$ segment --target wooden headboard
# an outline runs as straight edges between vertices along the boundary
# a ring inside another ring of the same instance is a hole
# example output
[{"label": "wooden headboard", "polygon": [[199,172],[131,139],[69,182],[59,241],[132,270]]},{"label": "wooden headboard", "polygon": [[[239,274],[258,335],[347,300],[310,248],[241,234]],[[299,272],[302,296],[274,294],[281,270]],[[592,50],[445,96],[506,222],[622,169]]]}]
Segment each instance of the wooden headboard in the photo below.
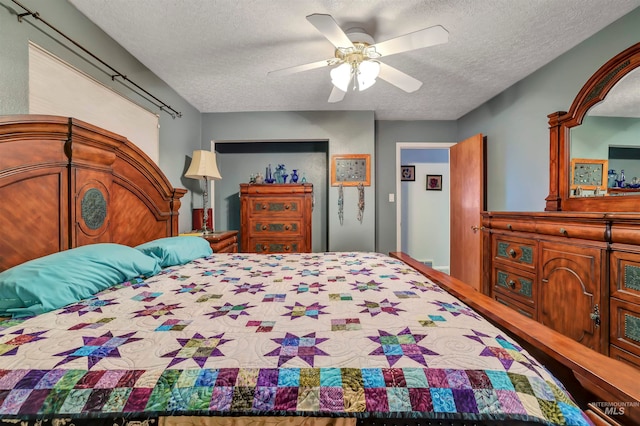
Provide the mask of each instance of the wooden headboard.
[{"label": "wooden headboard", "polygon": [[14,115],[0,117],[0,271],[32,259],[78,246],[102,242],[111,242],[133,246],[158,238],[177,235],[180,200],[187,190],[173,188],[166,177],[154,162],[126,138],[74,118],[44,115]]}]

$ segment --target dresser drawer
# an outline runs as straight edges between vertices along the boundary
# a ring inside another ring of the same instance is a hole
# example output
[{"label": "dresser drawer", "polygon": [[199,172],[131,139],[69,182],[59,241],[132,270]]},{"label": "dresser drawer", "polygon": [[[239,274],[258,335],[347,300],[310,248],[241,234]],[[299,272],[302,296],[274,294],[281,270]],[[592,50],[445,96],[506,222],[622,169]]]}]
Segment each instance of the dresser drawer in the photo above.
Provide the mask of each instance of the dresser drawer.
[{"label": "dresser drawer", "polygon": [[238,244],[236,243],[220,248],[219,250],[215,250],[214,253],[237,253],[238,251]]},{"label": "dresser drawer", "polygon": [[493,298],[500,303],[507,306],[520,314],[532,319],[536,319],[535,309],[530,306],[526,306],[508,297],[506,297],[500,293],[494,293]]},{"label": "dresser drawer", "polygon": [[562,237],[578,238],[596,241],[605,241],[606,225],[602,222],[579,222],[568,220],[552,221],[554,220],[541,220],[536,223],[536,232],[539,234]]},{"label": "dresser drawer", "polygon": [[640,254],[615,251],[610,254],[610,273],[611,277],[610,284],[610,296],[621,299],[634,303],[640,304]]},{"label": "dresser drawer", "polygon": [[494,259],[509,264],[515,265],[533,270],[535,269],[537,252],[537,242],[533,240],[514,237],[510,237],[497,234],[493,234],[493,241]]},{"label": "dresser drawer", "polygon": [[251,238],[249,241],[249,248],[243,248],[243,251],[258,253],[297,253],[301,252],[303,248],[298,240],[270,240],[262,238]]},{"label": "dresser drawer", "polygon": [[284,197],[280,198],[276,197],[255,197],[249,200],[249,214],[252,216],[265,216],[272,217],[275,215],[284,215],[288,217],[301,217],[303,210],[303,199],[292,197]]},{"label": "dresser drawer", "polygon": [[531,232],[535,232],[535,228],[536,224],[535,221],[518,219],[514,218],[495,218],[491,220],[491,225],[492,229],[501,229],[510,231]]},{"label": "dresser drawer", "polygon": [[209,242],[211,248],[214,253],[233,252],[237,252],[238,231],[222,231],[220,232],[214,232],[210,234],[203,235],[203,238]]},{"label": "dresser drawer", "polygon": [[640,356],[640,306],[629,302],[613,298],[610,298],[610,314],[611,318],[610,325],[610,343],[637,356]]},{"label": "dresser drawer", "polygon": [[251,223],[255,224],[249,229],[249,235],[260,238],[268,238],[277,234],[277,238],[292,236],[299,236],[302,232],[302,220],[275,220],[272,218],[261,220],[257,218]]},{"label": "dresser drawer", "polygon": [[629,352],[621,349],[611,344],[609,351],[609,355],[610,357],[626,363],[640,369],[640,355],[636,355]]},{"label": "dresser drawer", "polygon": [[493,287],[494,291],[501,293],[511,298],[516,299],[526,305],[531,306],[535,306],[536,294],[536,275],[529,272],[506,267],[497,263],[493,270]]}]

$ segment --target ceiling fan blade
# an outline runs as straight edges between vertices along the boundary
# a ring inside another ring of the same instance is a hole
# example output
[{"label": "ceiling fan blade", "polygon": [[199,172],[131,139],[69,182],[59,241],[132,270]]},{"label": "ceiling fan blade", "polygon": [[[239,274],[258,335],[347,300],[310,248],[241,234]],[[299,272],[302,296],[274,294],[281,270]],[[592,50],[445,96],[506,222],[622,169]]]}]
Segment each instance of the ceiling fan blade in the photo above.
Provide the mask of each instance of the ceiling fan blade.
[{"label": "ceiling fan blade", "polygon": [[346,93],[339,89],[335,86],[333,86],[331,93],[328,100],[329,103],[335,103],[339,102],[343,100],[346,94]]},{"label": "ceiling fan blade", "polygon": [[306,17],[309,22],[316,27],[317,30],[321,33],[337,48],[343,47],[341,48],[353,47],[353,44],[346,34],[335,21],[331,15],[323,14],[313,14]]},{"label": "ceiling fan blade", "polygon": [[412,50],[428,47],[448,42],[448,38],[449,34],[447,30],[439,25],[434,26],[378,43],[374,45],[376,51],[383,57]]},{"label": "ceiling fan blade", "polygon": [[398,87],[406,92],[411,93],[417,90],[422,86],[422,82],[402,72],[395,68],[380,62],[380,72],[378,77]]},{"label": "ceiling fan blade", "polygon": [[328,59],[306,64],[295,66],[273,71],[267,73],[268,76],[281,76],[293,74],[299,72],[305,71],[318,68],[325,66],[328,66],[331,61],[335,60],[335,58],[330,58],[332,59]]}]

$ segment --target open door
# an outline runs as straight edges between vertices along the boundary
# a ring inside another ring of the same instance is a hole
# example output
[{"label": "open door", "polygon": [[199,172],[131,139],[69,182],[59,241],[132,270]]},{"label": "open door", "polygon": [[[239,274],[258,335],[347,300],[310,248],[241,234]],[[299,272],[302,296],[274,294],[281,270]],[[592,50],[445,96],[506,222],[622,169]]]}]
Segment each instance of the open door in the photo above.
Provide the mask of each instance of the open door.
[{"label": "open door", "polygon": [[481,213],[486,207],[486,141],[481,133],[460,142],[451,147],[449,152],[450,160],[450,275],[468,284],[476,290],[481,292],[482,262],[482,248]]}]

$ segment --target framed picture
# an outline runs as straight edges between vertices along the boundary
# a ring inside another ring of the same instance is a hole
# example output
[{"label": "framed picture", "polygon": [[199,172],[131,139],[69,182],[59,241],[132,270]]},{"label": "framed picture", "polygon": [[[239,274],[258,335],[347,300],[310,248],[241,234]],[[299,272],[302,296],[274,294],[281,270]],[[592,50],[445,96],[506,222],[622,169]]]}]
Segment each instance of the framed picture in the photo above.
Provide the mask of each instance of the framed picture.
[{"label": "framed picture", "polygon": [[370,186],[370,154],[346,154],[342,155],[333,155],[331,169],[331,186],[337,186],[341,184],[344,186],[357,186],[361,183],[365,186]]},{"label": "framed picture", "polygon": [[434,190],[441,191],[442,189],[442,175],[426,175],[426,190]]},{"label": "framed picture", "polygon": [[608,160],[604,159],[587,159],[573,158],[571,161],[571,180],[570,189],[577,189],[579,186],[581,189],[592,190],[598,188],[605,191],[607,187],[608,169]]},{"label": "framed picture", "polygon": [[401,168],[401,181],[415,181],[415,166],[411,165],[402,165]]}]

